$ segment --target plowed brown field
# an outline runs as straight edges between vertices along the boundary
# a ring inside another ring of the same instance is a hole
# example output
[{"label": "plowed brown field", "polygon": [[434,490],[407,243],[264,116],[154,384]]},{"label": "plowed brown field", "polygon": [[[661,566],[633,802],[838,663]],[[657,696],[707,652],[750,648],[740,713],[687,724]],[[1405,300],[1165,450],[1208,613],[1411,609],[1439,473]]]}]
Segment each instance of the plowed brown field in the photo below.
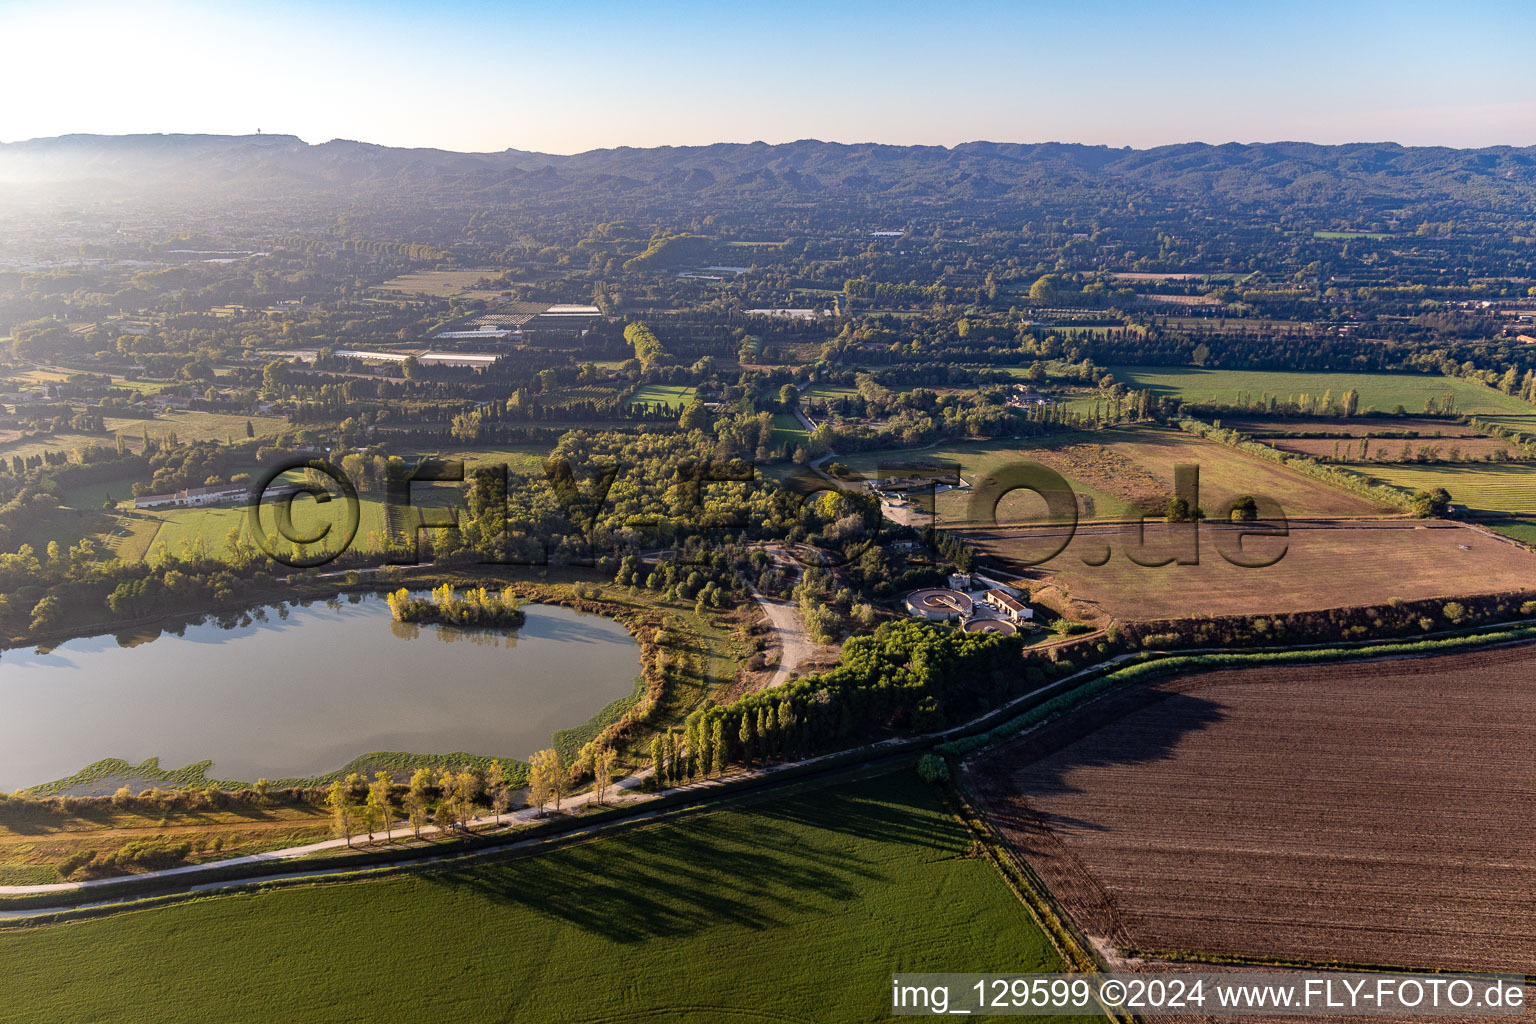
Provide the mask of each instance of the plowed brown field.
[{"label": "plowed brown field", "polygon": [[981,805],[1087,932],[1118,947],[1290,959],[1536,973],[1536,663],[1536,645],[1453,656],[1325,666],[1219,671],[1142,684],[1094,702],[1037,734],[1026,734],[976,763],[968,773]]}]

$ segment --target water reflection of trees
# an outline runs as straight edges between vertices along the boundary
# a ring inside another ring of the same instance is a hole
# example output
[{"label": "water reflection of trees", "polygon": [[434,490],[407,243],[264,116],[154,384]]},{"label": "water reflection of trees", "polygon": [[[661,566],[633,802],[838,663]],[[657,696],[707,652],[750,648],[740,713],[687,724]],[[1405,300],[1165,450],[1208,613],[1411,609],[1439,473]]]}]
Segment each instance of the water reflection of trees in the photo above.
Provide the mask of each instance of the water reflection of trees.
[{"label": "water reflection of trees", "polygon": [[[513,649],[517,646],[517,634],[485,630],[461,629],[439,625],[426,626],[426,631],[440,641],[448,644],[467,643],[474,645]],[[423,634],[423,628],[420,624],[390,620],[391,633],[398,638],[408,640],[418,639]]]}]

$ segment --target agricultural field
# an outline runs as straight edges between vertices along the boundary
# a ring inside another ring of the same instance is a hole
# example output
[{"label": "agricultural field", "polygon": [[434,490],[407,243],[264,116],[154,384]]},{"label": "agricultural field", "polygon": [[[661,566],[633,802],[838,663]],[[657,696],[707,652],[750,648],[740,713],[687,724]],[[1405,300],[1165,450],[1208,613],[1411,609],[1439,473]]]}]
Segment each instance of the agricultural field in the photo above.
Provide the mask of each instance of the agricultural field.
[{"label": "agricultural field", "polygon": [[630,400],[629,405],[667,405],[680,409],[690,403],[695,398],[696,388],[686,385],[670,385],[646,384],[637,389]]},{"label": "agricultural field", "polygon": [[853,386],[822,383],[812,383],[803,388],[800,392],[801,401],[828,401],[838,399],[858,397],[859,391]]},{"label": "agricultural field", "polygon": [[108,418],[105,425],[113,435],[121,433],[130,447],[141,447],[146,428],[151,438],[162,438],[173,432],[181,442],[209,440],[223,442],[232,437],[236,442],[246,440],[246,423],[250,423],[257,437],[274,436],[289,427],[285,417],[242,415],[189,410],[167,410],[159,412],[154,420]]},{"label": "agricultural field", "polygon": [[1185,551],[1191,526],[1147,523],[1144,544],[1137,540],[1136,527],[1095,526],[1079,528],[1061,553],[1033,569],[1024,564],[1045,557],[1063,543],[1060,529],[967,531],[963,534],[979,551],[1021,571],[1031,589],[1053,586],[1065,591],[1074,618],[1103,621],[1106,617],[1124,621],[1222,615],[1257,615],[1433,598],[1449,598],[1522,589],[1536,579],[1536,553],[1468,526],[1385,521],[1370,523],[1290,523],[1288,537],[1251,536],[1242,542],[1241,553],[1249,562],[1280,558],[1270,566],[1243,568],[1222,557],[1218,544],[1235,554],[1237,526],[1207,522],[1199,526],[1199,564],[1152,567],[1133,563],[1126,552],[1135,551],[1143,562],[1160,561]]},{"label": "agricultural field", "polygon": [[1483,436],[1476,427],[1453,420],[1423,417],[1368,417],[1306,417],[1284,418],[1256,417],[1222,417],[1222,426],[1242,432],[1261,440],[1269,441],[1307,433],[1323,433],[1354,438],[1374,437],[1385,432],[1417,434],[1412,440]]},{"label": "agricultural field", "polygon": [[561,389],[550,393],[542,394],[537,398],[541,408],[575,411],[575,407],[585,403],[599,404],[616,400],[619,390],[617,386],[581,385]]},{"label": "agricultural field", "polygon": [[1318,239],[1333,240],[1350,240],[1355,239],[1386,240],[1392,238],[1391,234],[1378,232],[1360,231],[1313,231],[1313,237]]},{"label": "agricultural field", "polygon": [[1108,371],[1129,388],[1148,389],[1159,395],[1174,395],[1193,403],[1236,403],[1240,393],[1255,400],[1268,393],[1282,401],[1304,394],[1319,397],[1331,390],[1336,401],[1352,388],[1359,392],[1361,413],[1373,409],[1391,413],[1399,404],[1410,413],[1423,411],[1429,398],[1439,402],[1447,393],[1454,396],[1456,413],[1502,414],[1529,417],[1536,423],[1536,408],[1492,388],[1459,378],[1424,375],[1384,373],[1339,373],[1205,369],[1193,367],[1111,366]]},{"label": "agricultural field", "polygon": [[[136,521],[159,522],[146,551],[163,546],[170,553],[180,553],[185,547],[201,543],[209,553],[217,555],[227,550],[229,530],[237,529],[247,534],[247,508],[243,505],[200,508],[140,511],[123,514],[130,526]],[[385,532],[385,498],[383,494],[365,493],[359,495],[359,523],[352,547],[364,551],[377,551]],[[310,497],[301,495],[292,504],[295,531],[302,535],[314,535],[325,523],[332,523],[339,529],[343,522],[339,504],[319,505]],[[458,484],[416,484],[411,489],[411,505],[418,507],[464,506],[463,487]],[[269,535],[277,532],[265,505],[262,519]]]},{"label": "agricultural field", "polygon": [[[82,509],[50,526],[49,535],[40,539],[72,543],[83,537],[90,537],[103,557],[119,557],[129,561],[140,560],[162,546],[167,553],[178,554],[199,543],[211,554],[217,555],[227,551],[229,530],[247,531],[247,510],[243,504],[177,509],[135,510],[130,499],[117,502],[116,512],[92,512]],[[384,495],[366,492],[359,495],[359,526],[352,546],[360,550],[376,550],[375,541],[384,535]],[[313,534],[325,523],[342,524],[340,505],[320,506],[310,497],[300,495],[293,503],[294,528],[302,534]],[[417,484],[412,487],[412,505],[420,507],[464,506],[462,486],[457,484]],[[538,466],[528,464],[528,455],[509,449],[505,451],[478,451],[483,465],[507,463],[512,474],[539,472]],[[477,465],[475,453],[466,453],[466,473]],[[269,533],[276,533],[268,512],[263,515]],[[31,543],[40,550],[37,538],[21,537],[17,541]]]},{"label": "agricultural field", "polygon": [[[1021,971],[1061,970],[1055,951],[986,857],[971,856],[969,834],[909,772],[653,826],[531,857],[361,881],[215,898],[86,921],[0,932],[0,957],[8,966],[8,991],[0,1020],[62,1024],[117,1018],[126,1007],[153,1007],[156,1021],[258,1020],[355,1021],[361,1008],[383,1000],[391,1020],[451,1019],[462,1022],[640,1020],[726,1024],[779,1020],[887,1021],[892,971],[954,969],[959,965]],[[243,965],[240,986],[225,985],[231,963]],[[387,958],[390,984],[379,991],[379,956]]]},{"label": "agricultural field", "polygon": [[[478,270],[446,270],[424,271],[403,275],[376,286],[380,290],[409,294],[422,294],[445,298],[477,290],[474,286],[482,279],[498,277],[500,271],[493,269]],[[490,294],[484,290],[479,290],[483,294]]]},{"label": "agricultural field", "polygon": [[20,431],[2,430],[0,434],[0,455],[8,460],[14,456],[20,456],[24,459],[54,451],[69,451],[94,445],[111,445],[116,442],[111,434],[88,434],[66,431],[43,437],[23,438]]},{"label": "agricultural field", "polygon": [[1509,455],[1516,451],[1510,443],[1500,438],[1473,435],[1463,436],[1404,438],[1279,438],[1265,439],[1268,444],[1280,450],[1317,458],[1350,462],[1365,453],[1371,461],[1404,462],[1412,461],[1422,452],[1454,462],[1475,461]]},{"label": "agricultural field", "polygon": [[1257,417],[1222,418],[1222,426],[1240,431],[1281,451],[1337,461],[1404,463],[1442,459],[1452,462],[1479,461],[1520,455],[1518,447],[1505,439],[1484,434],[1476,425],[1443,419],[1417,418],[1312,418],[1296,419]]},{"label": "agricultural field", "polygon": [[1413,491],[1443,487],[1451,496],[1453,503],[1478,511],[1521,513],[1536,512],[1536,463],[1511,463],[1404,465],[1371,462],[1346,467],[1360,474],[1370,476],[1390,485]]},{"label": "agricultural field", "polygon": [[[838,460],[873,479],[881,462],[949,460],[960,464],[963,478],[970,487],[941,493],[937,498],[937,514],[942,524],[959,525],[969,522],[971,497],[979,483],[1022,461],[1039,462],[1065,477],[1078,496],[1079,516],[1084,519],[1114,519],[1138,516],[1143,509],[1161,514],[1174,490],[1174,467],[1185,463],[1200,466],[1200,505],[1209,510],[1222,508],[1230,499],[1244,494],[1265,495],[1275,499],[1289,515],[1368,515],[1383,511],[1368,500],[1280,466],[1177,430],[1139,426],[1114,428],[1052,437],[950,443],[916,451],[865,452]],[[1031,520],[1044,512],[1043,500],[1019,491],[998,506],[998,522]]]},{"label": "agricultural field", "polygon": [[1536,546],[1536,519],[1516,519],[1484,520],[1482,524],[1491,530],[1514,539],[1528,545]]},{"label": "agricultural field", "polygon": [[106,417],[107,433],[89,434],[65,431],[44,437],[22,438],[17,431],[0,431],[0,456],[7,458],[18,455],[27,458],[48,451],[68,451],[89,446],[113,446],[120,434],[129,450],[141,450],[146,431],[151,438],[163,438],[174,432],[179,441],[245,441],[247,421],[259,437],[274,436],[289,427],[284,417],[252,416],[196,411],[161,411],[155,419]]},{"label": "agricultural field", "polygon": [[506,464],[511,474],[543,474],[543,462],[550,457],[552,446],[539,444],[504,444],[493,446],[475,446],[450,448],[431,451],[407,452],[400,453],[409,460],[419,458],[461,459],[465,462],[466,477],[476,469]]},{"label": "agricultural field", "polygon": [[1127,953],[1212,955],[1524,973],[1536,970],[1536,892],[1536,817],[1515,811],[1533,799],[1530,751],[1536,744],[1536,648],[1525,646],[1442,657],[1214,671],[1131,685],[1092,701],[1045,732],[1030,733],[985,756],[975,769],[984,809],[1086,931]]},{"label": "agricultural field", "polygon": [[[915,450],[896,449],[859,452],[835,460],[871,480],[905,474],[905,467],[924,468],[936,465],[957,465],[966,487],[940,492],[935,499],[938,522],[949,525],[968,522],[971,496],[976,485],[1007,467],[1026,461],[1041,462],[1064,475],[1078,495],[1080,513],[1088,517],[1120,517],[1131,514],[1134,509],[1125,496],[1100,489],[1095,483],[1109,484],[1115,470],[1125,468],[1119,461],[1099,472],[1094,464],[1097,460],[1113,458],[1104,447],[1089,439],[1098,435],[1076,434],[1059,436],[1046,443],[1039,439],[996,439],[987,441],[953,442]],[[1006,499],[996,512],[1000,521],[1028,518],[1044,507],[1030,495],[1026,500]],[[1038,510],[1026,501],[1040,505]]]}]

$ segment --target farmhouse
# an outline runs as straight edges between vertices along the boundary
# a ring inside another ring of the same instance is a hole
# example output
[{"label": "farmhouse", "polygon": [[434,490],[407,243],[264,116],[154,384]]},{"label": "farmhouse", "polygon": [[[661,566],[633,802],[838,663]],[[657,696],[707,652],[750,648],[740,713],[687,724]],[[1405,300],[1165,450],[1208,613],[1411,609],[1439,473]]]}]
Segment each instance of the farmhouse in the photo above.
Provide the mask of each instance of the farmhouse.
[{"label": "farmhouse", "polygon": [[172,493],[137,497],[134,502],[136,509],[146,509],[184,507],[198,507],[230,501],[243,500],[248,494],[248,488],[242,485],[223,485],[185,489]]},{"label": "farmhouse", "polygon": [[982,600],[1010,621],[1016,623],[1033,618],[1033,610],[1017,598],[998,587],[987,591]]}]

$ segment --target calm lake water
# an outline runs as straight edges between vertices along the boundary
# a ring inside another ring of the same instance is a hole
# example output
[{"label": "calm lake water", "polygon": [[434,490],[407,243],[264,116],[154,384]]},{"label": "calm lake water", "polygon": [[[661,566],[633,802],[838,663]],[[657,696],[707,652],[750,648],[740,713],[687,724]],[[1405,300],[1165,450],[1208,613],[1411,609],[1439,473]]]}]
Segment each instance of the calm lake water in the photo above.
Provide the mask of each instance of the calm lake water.
[{"label": "calm lake water", "polygon": [[231,629],[208,623],[126,648],[111,635],[70,641],[46,653],[27,648],[0,653],[0,791],[61,779],[102,758],[120,758],[134,765],[156,756],[165,770],[211,758],[210,778],[245,779],[313,776],[333,771],[360,754],[383,749],[436,754],[459,751],[523,759],[549,744],[554,731],[580,725],[611,701],[631,693],[640,670],[638,647],[620,623],[556,606],[528,605],[525,625],[511,634],[395,624],[382,597],[367,594],[360,602],[265,608],[265,619]]}]

